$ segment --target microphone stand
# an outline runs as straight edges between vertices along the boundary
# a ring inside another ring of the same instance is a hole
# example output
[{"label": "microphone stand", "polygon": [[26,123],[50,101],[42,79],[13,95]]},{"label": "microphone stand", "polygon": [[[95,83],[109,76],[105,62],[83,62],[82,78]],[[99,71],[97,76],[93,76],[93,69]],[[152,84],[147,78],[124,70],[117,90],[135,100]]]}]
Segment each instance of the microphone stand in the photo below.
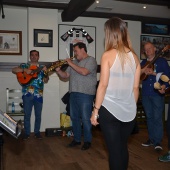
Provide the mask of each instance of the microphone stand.
[{"label": "microphone stand", "polygon": [[2,19],[4,19],[5,18],[3,6],[3,0],[0,0],[0,4],[1,2],[0,7],[0,13],[2,10]]}]

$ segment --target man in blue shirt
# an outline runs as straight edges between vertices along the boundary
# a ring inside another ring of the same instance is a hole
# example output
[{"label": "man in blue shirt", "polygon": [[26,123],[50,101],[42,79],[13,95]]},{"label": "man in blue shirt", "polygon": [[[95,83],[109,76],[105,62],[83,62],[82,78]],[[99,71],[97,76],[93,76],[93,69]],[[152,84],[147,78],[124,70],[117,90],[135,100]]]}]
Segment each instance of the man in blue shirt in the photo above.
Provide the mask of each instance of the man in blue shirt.
[{"label": "man in blue shirt", "polygon": [[[166,59],[158,57],[155,61],[155,57],[156,48],[152,43],[148,42],[144,44],[144,50],[146,55],[146,59],[141,62],[141,68],[142,66],[141,75],[145,75],[145,77],[142,82],[142,103],[146,114],[148,131],[149,138],[146,142],[142,143],[142,146],[150,146],[154,145],[156,151],[157,150],[162,150],[161,142],[163,137],[163,124],[162,117],[164,109],[165,104],[164,103],[164,96],[165,90],[168,85],[168,83],[160,82],[161,84],[161,88],[162,89],[158,90],[154,88],[154,84],[156,81],[156,77],[157,73],[162,73],[168,76],[169,76],[170,69]],[[146,67],[149,65],[146,63],[152,63],[152,67]],[[151,62],[154,61],[153,63]]]},{"label": "man in blue shirt", "polygon": [[[31,51],[30,52],[30,62],[28,63],[24,63],[19,66],[12,69],[12,72],[17,75],[18,80],[20,80],[19,82],[22,86],[22,91],[23,95],[22,97],[23,101],[24,117],[24,128],[25,132],[23,140],[27,140],[30,136],[30,130],[31,132],[30,122],[31,114],[33,106],[34,106],[35,117],[35,121],[34,130],[35,138],[40,139],[42,139],[42,136],[40,134],[41,116],[43,104],[43,95],[44,83],[47,83],[49,79],[48,76],[46,78],[43,72],[47,69],[46,66],[39,65],[38,61],[39,59],[39,51],[33,50]],[[36,70],[40,71],[35,73],[32,72]],[[30,80],[26,83],[25,84],[25,80]],[[24,77],[23,79],[21,78]]]}]

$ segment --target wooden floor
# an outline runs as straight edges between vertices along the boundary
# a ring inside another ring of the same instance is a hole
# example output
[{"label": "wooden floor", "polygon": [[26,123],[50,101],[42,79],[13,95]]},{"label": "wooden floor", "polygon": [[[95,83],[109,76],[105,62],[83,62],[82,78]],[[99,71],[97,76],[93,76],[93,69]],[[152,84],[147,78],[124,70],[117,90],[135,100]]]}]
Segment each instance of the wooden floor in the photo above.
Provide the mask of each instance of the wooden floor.
[{"label": "wooden floor", "polygon": [[[66,145],[72,141],[72,137],[64,137],[60,136],[50,137],[46,137],[42,132],[43,140],[37,140],[32,136],[28,141],[23,141],[20,136],[18,140],[8,134],[4,133],[3,138],[4,138],[3,151],[3,170],[108,170],[108,158],[106,148],[102,136],[101,131],[97,128],[93,128],[93,138],[92,147],[86,151],[82,151],[80,146],[73,148],[68,148]],[[147,133],[146,129],[141,129],[138,134],[131,135],[129,142],[129,153],[130,157],[129,162],[129,166],[128,170],[170,170],[170,163],[163,163],[158,161],[158,156],[166,152],[167,150],[167,138],[165,134],[163,141],[163,146],[164,150],[159,153],[155,151],[153,147],[142,147],[141,143],[147,139]]]}]

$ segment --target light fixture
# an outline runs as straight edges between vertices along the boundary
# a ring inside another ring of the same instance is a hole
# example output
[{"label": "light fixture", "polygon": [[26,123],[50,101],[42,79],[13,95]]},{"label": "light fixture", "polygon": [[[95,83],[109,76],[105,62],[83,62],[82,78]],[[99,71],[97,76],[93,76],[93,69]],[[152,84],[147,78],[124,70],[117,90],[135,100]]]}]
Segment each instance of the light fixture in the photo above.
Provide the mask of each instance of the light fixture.
[{"label": "light fixture", "polygon": [[143,9],[146,9],[148,7],[145,5],[144,4]]},{"label": "light fixture", "polygon": [[99,2],[99,0],[96,0],[97,5]]}]

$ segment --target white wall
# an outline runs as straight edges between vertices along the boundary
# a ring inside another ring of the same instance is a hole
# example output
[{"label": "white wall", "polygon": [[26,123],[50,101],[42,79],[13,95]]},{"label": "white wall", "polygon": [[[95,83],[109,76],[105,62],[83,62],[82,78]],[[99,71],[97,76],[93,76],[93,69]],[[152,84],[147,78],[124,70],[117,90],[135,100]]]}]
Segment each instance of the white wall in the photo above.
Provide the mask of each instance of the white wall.
[{"label": "white wall", "polygon": [[12,8],[8,7],[10,8],[4,8],[5,14],[5,19],[2,19],[0,15],[0,30],[18,31],[22,31],[22,55],[18,56],[19,55],[0,55],[0,62],[26,62],[27,60],[27,54],[28,50],[27,48],[28,44],[27,39],[27,9],[25,8],[20,8],[18,7]]},{"label": "white wall", "polygon": [[[107,19],[83,17],[79,17],[73,22],[62,22],[61,18],[61,14],[59,13],[58,25],[59,24],[74,25],[91,26],[95,26],[96,28],[96,59],[98,64],[100,64],[100,60],[102,55],[104,51],[104,23],[105,23]],[[128,28],[129,32],[133,47],[135,51],[139,57],[140,51],[140,42],[141,26],[141,22],[131,21],[126,21],[128,24]],[[61,98],[68,90],[68,83],[60,81],[60,90]],[[65,106],[61,100],[60,102],[61,110],[62,112],[65,108]],[[99,78],[99,73],[98,76]]]},{"label": "white wall", "polygon": [[[82,17],[77,18],[74,22],[61,22],[61,13],[58,13],[58,10],[54,9],[50,9],[30,8],[5,7],[5,19],[0,19],[0,30],[18,30],[22,31],[23,39],[23,54],[20,56],[0,56],[0,62],[27,62],[29,54],[28,53],[30,50],[35,49],[40,51],[40,61],[48,61],[52,62],[58,60],[58,24],[80,25],[91,26],[96,26],[96,59],[98,64],[100,64],[100,60],[103,52],[104,52],[104,24],[107,19],[94,18]],[[68,82],[64,82],[58,79],[58,76],[55,74],[51,74],[49,83],[45,85],[44,92],[44,103],[42,115],[42,122],[41,131],[45,131],[45,128],[56,127],[60,127],[60,122],[59,118],[61,112],[65,111],[65,104],[62,103],[61,99],[64,94],[68,91]],[[0,108],[2,111],[6,111],[6,102],[5,104],[6,97],[5,88],[21,88],[17,81],[16,77],[10,72],[0,72]],[[53,47],[33,47],[33,29],[49,29],[53,30]],[[140,43],[141,23],[134,21],[125,21],[128,22],[128,27],[132,43],[135,50],[139,57],[140,51]],[[33,132],[34,113],[31,119],[31,129]]]},{"label": "white wall", "polygon": [[[58,14],[58,10],[50,9],[51,10],[46,9],[34,8],[20,8],[15,7],[11,8],[4,8],[5,14],[5,19],[0,19],[0,30],[17,30],[22,31],[23,39],[22,37],[23,53],[21,56],[10,56],[6,55],[6,56],[0,55],[0,62],[15,62],[19,63],[28,61],[29,51],[35,49],[40,51],[40,61],[56,61],[58,58],[58,20],[57,22]],[[45,85],[44,92],[44,102],[42,116],[42,122],[41,131],[45,131],[45,128],[56,127],[60,126],[59,114],[60,116],[60,105],[59,82],[57,74],[53,74],[50,78],[49,82]],[[1,72],[0,77],[0,108],[2,111],[6,111],[6,88],[12,88],[21,89],[21,87],[17,81],[16,76],[10,72]],[[53,30],[53,47],[33,47],[33,28],[40,29],[49,29]],[[31,123],[31,132],[34,128],[34,114],[32,114]],[[18,119],[15,116],[14,119]]]},{"label": "white wall", "polygon": [[[58,14],[58,10],[54,9],[48,9],[32,8],[28,8],[28,33],[29,51],[33,49],[40,51],[40,61],[48,61],[52,62],[57,60],[58,58],[58,46],[57,42],[58,38],[58,22],[57,18]],[[59,83],[58,78],[56,74],[53,74],[50,78],[49,82],[45,85],[44,92],[44,102],[42,114],[42,120],[41,131],[44,131],[46,127],[47,128],[54,127],[58,127],[60,126],[60,122],[59,118],[60,114],[60,101],[55,99],[58,99],[59,93]],[[53,30],[53,47],[34,47],[33,44],[34,38],[33,40],[34,34],[33,30],[35,29],[48,29]],[[32,125],[33,123],[35,118],[33,115],[31,119]],[[33,132],[33,124],[31,128]]]}]

